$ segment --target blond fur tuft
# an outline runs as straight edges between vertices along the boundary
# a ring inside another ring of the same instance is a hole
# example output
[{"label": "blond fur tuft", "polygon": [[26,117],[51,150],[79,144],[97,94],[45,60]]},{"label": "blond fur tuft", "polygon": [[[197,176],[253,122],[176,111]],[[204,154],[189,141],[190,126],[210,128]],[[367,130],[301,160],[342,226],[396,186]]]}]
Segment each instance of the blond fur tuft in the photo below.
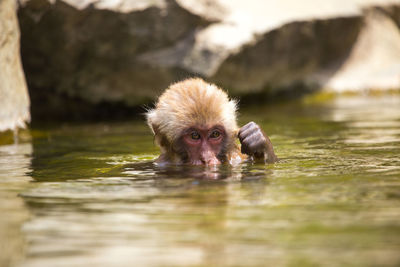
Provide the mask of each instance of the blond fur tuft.
[{"label": "blond fur tuft", "polygon": [[199,125],[209,127],[215,125],[219,125],[223,126],[228,136],[229,140],[233,139],[238,130],[236,119],[237,102],[229,99],[227,93],[215,85],[206,83],[205,81],[199,78],[191,78],[171,85],[159,98],[154,109],[148,111],[146,115],[148,124],[156,136],[159,144],[161,146],[159,138],[166,138],[170,144],[177,140],[185,129]]}]

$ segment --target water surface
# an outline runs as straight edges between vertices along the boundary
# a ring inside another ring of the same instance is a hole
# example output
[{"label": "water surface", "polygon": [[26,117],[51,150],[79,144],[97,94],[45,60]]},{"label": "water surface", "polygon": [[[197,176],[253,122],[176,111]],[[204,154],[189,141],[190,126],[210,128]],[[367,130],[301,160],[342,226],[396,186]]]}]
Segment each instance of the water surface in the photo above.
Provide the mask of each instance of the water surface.
[{"label": "water surface", "polygon": [[270,137],[281,162],[270,165],[245,163],[235,167],[223,166],[213,168],[183,167],[159,168],[152,163],[159,153],[143,121],[65,125],[50,128],[30,129],[31,141],[16,145],[0,146],[0,236],[2,241],[0,263],[24,266],[290,266],[400,266],[400,96],[378,97],[344,97],[322,102],[304,101],[241,110],[241,125],[253,119],[262,126]]}]

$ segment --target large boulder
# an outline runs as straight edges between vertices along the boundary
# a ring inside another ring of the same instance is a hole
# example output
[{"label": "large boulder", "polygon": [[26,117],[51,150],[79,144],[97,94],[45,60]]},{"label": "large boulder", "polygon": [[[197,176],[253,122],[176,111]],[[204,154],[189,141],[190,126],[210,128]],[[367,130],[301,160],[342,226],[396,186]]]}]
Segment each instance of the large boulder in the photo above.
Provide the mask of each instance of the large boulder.
[{"label": "large boulder", "polygon": [[187,11],[173,1],[122,1],[116,5],[117,1],[59,1],[33,0],[24,2],[19,11],[19,15],[22,34],[22,56],[29,86],[32,93],[33,103],[37,99],[43,101],[42,94],[59,94],[71,98],[80,98],[92,103],[98,103],[103,101],[120,102],[130,105],[137,105],[155,97],[159,92],[155,89],[160,89],[180,75],[171,69],[167,69],[142,63],[136,58],[144,53],[173,45],[193,34],[195,30],[206,26],[211,22]]},{"label": "large boulder", "polygon": [[257,93],[263,92],[273,94],[285,90],[316,89],[322,84],[313,76],[317,73],[322,72],[330,74],[338,69],[347,56],[359,33],[363,20],[358,16],[340,17],[288,23],[276,29],[269,31],[258,37],[257,41],[241,48],[239,52],[226,58],[212,77],[214,81],[220,82],[236,93],[243,95],[250,92]]},{"label": "large boulder", "polygon": [[[400,31],[398,25],[383,9],[375,8],[366,10],[363,23],[363,27],[349,55],[339,69],[327,79],[321,82],[327,90],[340,91],[357,91],[367,89],[377,89],[381,90],[400,89]],[[398,10],[393,7],[393,11]]]},{"label": "large boulder", "polygon": [[24,75],[21,64],[20,55],[19,28],[16,13],[16,1],[12,0],[2,0],[0,3],[0,132],[11,129],[14,130],[21,127],[25,127],[25,122],[30,121],[29,98]]},{"label": "large boulder", "polygon": [[[41,103],[41,107],[51,107],[64,110],[71,114],[67,107],[85,106],[89,103],[121,103],[131,107],[150,102],[170,83],[189,76],[201,76],[226,88],[234,95],[245,95],[251,93],[265,94],[324,88],[338,91],[346,89],[364,90],[400,87],[397,50],[399,44],[398,33],[400,17],[399,12],[400,1],[388,0],[326,0],[322,5],[320,1],[306,0],[302,1],[220,0],[144,0],[138,1],[112,0],[20,0],[19,16],[22,34],[22,56],[33,103],[33,111],[38,108],[36,103]],[[373,75],[379,70],[379,77]],[[365,49],[374,53],[365,53]],[[356,85],[354,79],[360,80]]]}]

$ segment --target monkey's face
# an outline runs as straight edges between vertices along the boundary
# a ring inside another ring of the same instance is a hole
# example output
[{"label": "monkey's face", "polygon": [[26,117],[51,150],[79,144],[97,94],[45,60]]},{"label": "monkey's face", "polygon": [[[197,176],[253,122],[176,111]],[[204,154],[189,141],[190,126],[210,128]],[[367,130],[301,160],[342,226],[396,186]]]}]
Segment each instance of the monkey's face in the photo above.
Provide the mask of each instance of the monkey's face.
[{"label": "monkey's face", "polygon": [[187,154],[189,163],[195,165],[216,165],[222,163],[218,157],[223,150],[226,137],[225,129],[221,126],[217,125],[210,127],[191,127],[183,132],[182,139],[182,145],[185,150]]}]

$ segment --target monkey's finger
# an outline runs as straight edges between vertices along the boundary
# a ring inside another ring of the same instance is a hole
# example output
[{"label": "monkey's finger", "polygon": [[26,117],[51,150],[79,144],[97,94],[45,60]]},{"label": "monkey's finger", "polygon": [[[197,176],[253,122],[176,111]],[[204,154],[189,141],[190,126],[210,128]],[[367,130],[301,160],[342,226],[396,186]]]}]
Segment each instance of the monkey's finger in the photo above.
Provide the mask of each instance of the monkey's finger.
[{"label": "monkey's finger", "polygon": [[254,152],[259,151],[265,151],[267,147],[267,143],[266,139],[262,133],[261,131],[256,131],[246,138],[245,137],[244,143],[249,147],[250,151]]},{"label": "monkey's finger", "polygon": [[246,147],[246,151],[251,154],[257,149],[257,148],[259,137],[257,133],[254,133],[250,135],[245,137],[242,142],[242,146]]},{"label": "monkey's finger", "polygon": [[252,135],[258,131],[259,131],[259,127],[258,129],[257,125],[252,125],[248,127],[243,130],[241,129],[239,133],[239,135],[238,135],[240,140],[244,140],[247,137]]},{"label": "monkey's finger", "polygon": [[253,129],[248,129],[242,132],[240,132],[238,136],[240,141],[243,142],[244,139],[253,134]]},{"label": "monkey's finger", "polygon": [[246,146],[242,146],[241,151],[244,154],[248,154],[246,155],[260,157],[262,156],[255,156],[258,155],[265,155],[266,151],[266,149],[262,147],[256,146],[250,145],[252,146],[248,146],[244,145]]},{"label": "monkey's finger", "polygon": [[248,123],[242,127],[241,127],[240,131],[243,131],[249,129],[247,128],[252,128],[257,125],[255,122],[252,121]]},{"label": "monkey's finger", "polygon": [[267,150],[266,149],[266,148],[263,142],[258,140],[259,141],[254,141],[254,142],[248,145],[249,151],[251,151],[252,154],[257,153],[261,153]]},{"label": "monkey's finger", "polygon": [[259,129],[248,129],[248,135],[246,131],[246,136],[244,133],[243,138],[244,136],[243,142],[245,142],[248,144],[257,143],[260,142],[258,141],[265,142],[265,139],[262,133]]}]

